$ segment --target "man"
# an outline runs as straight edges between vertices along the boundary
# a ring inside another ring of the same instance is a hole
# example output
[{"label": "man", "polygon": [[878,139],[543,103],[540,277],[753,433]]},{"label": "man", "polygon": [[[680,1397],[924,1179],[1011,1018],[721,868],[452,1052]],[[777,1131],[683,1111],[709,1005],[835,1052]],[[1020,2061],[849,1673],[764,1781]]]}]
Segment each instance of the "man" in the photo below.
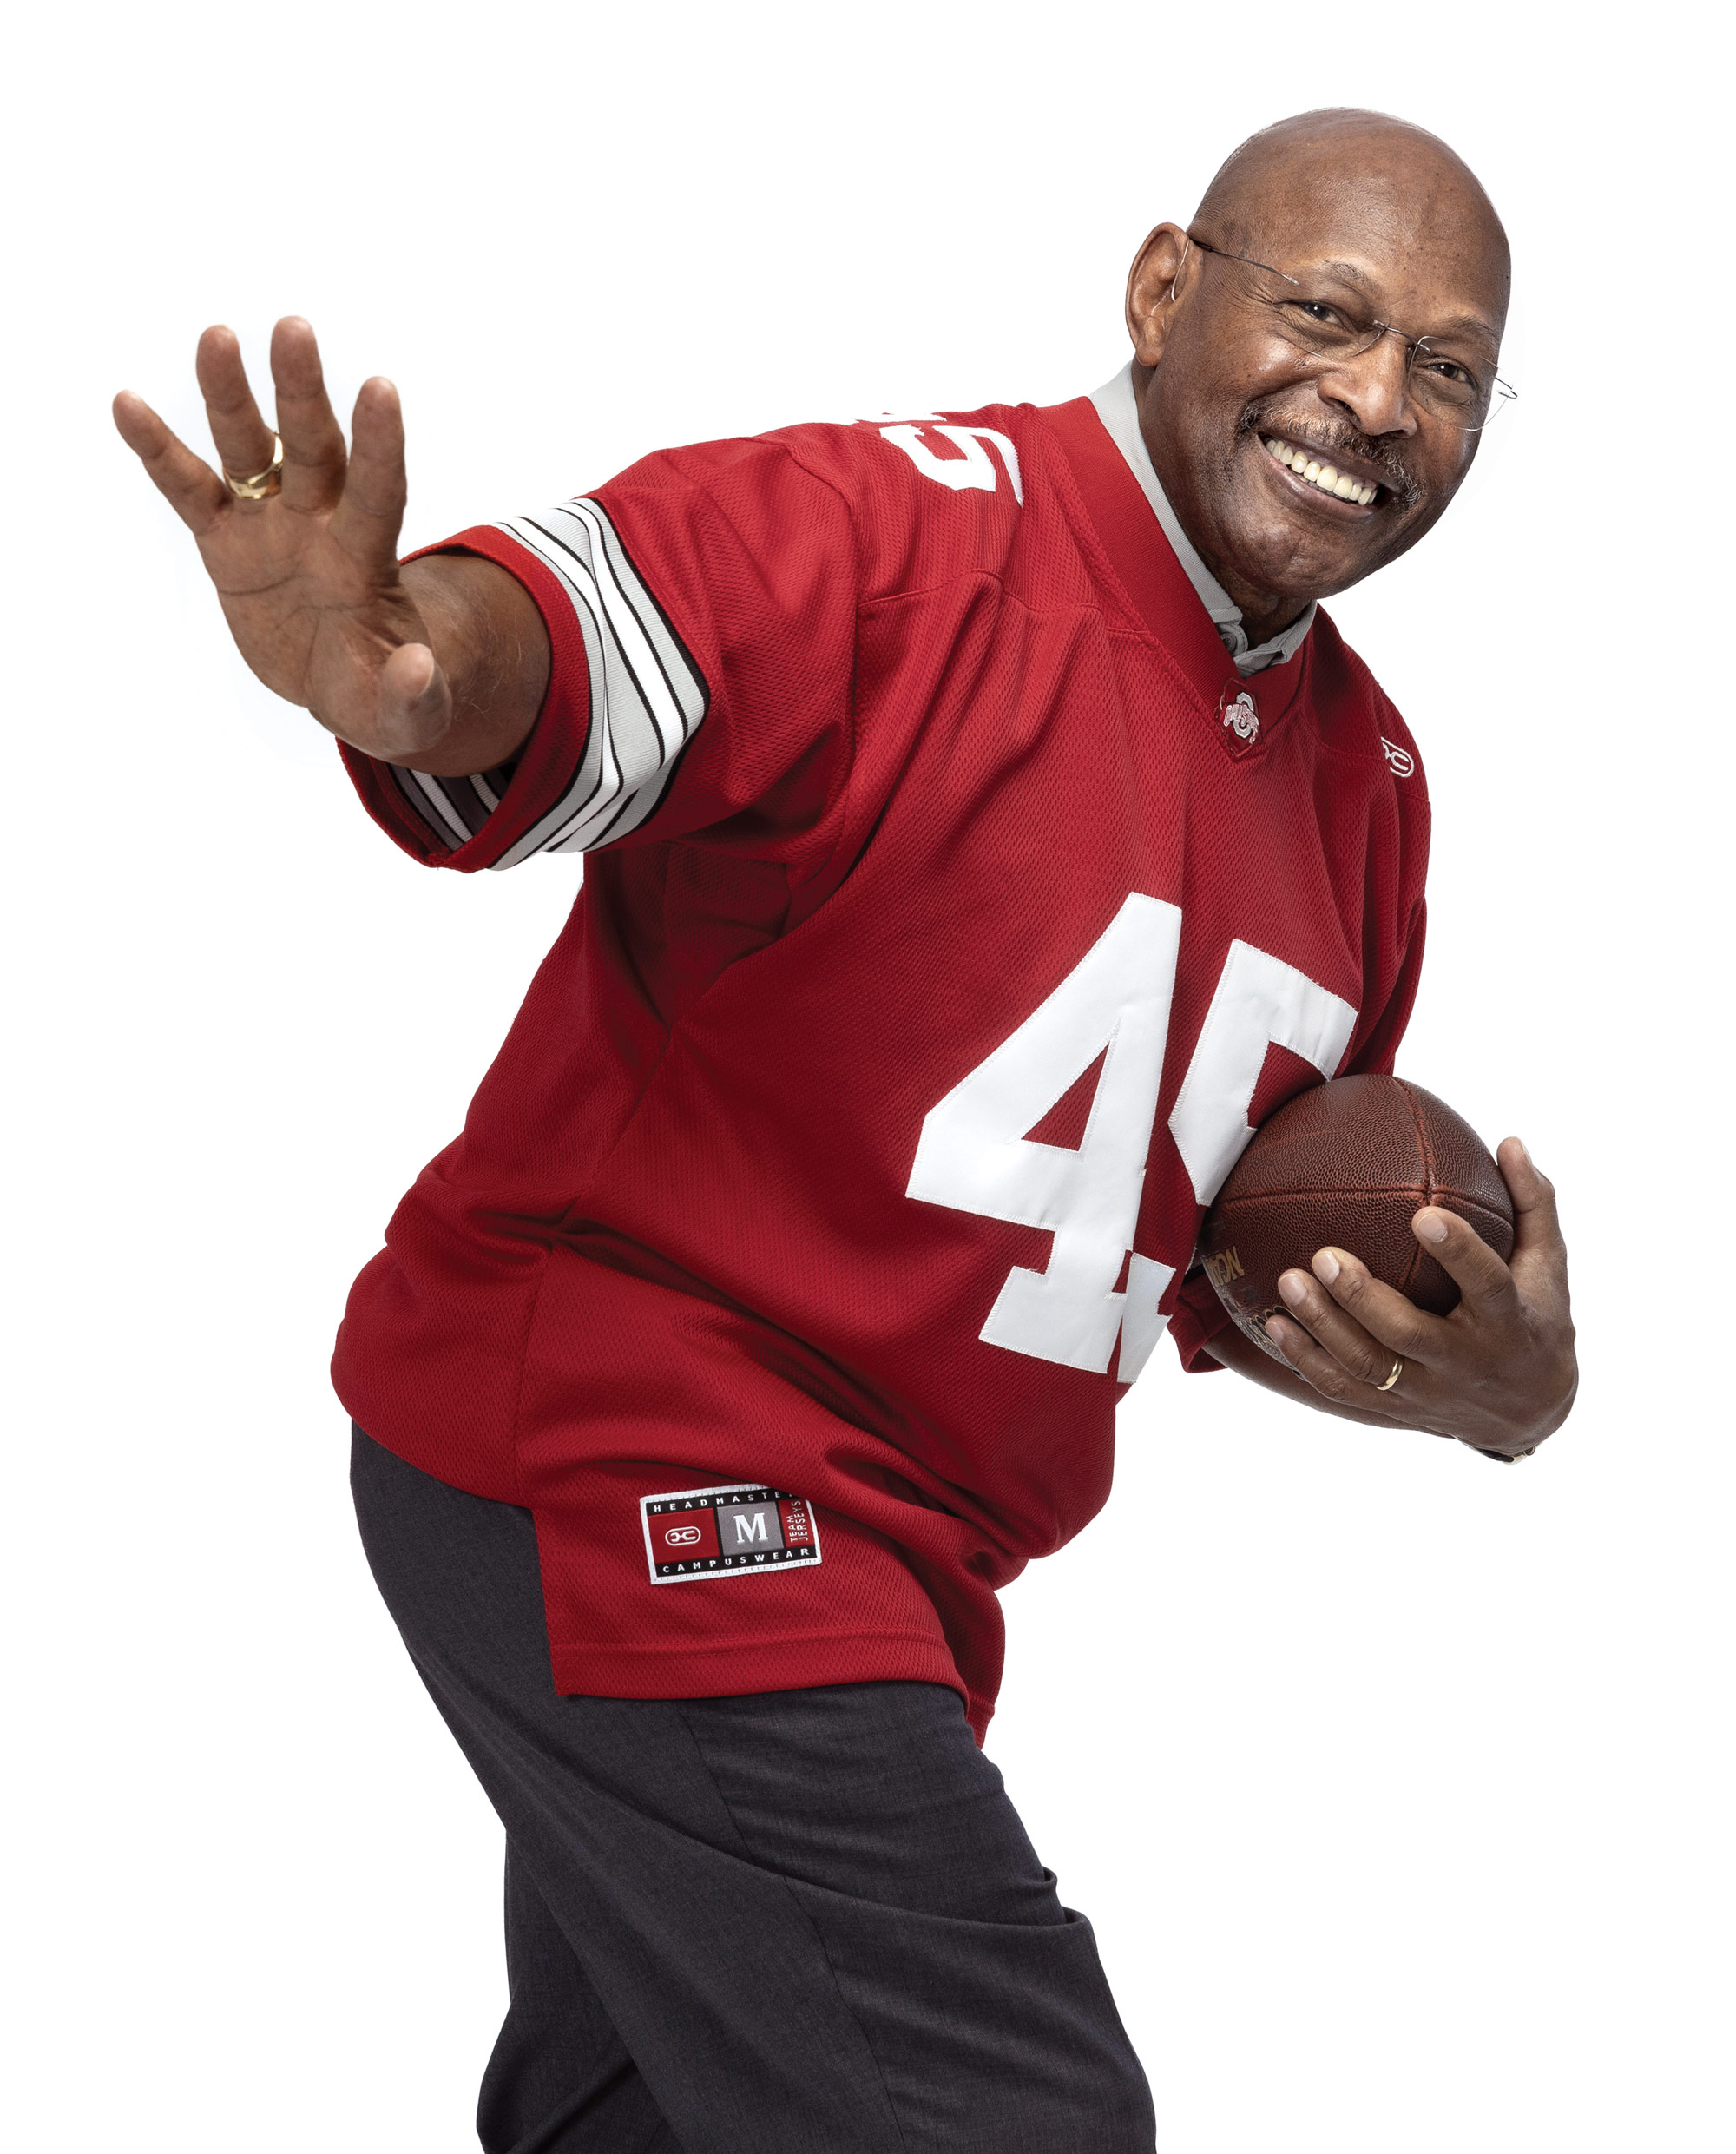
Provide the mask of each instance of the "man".
[{"label": "man", "polygon": [[1448,1212],[1421,1211],[1415,1229],[1464,1289],[1451,1319],[1424,1316],[1340,1249],[1286,1277],[1287,1372],[1247,1347],[1188,1268],[1200,1215],[1255,1123],[1307,1083],[1392,1065],[1421,963],[1427,806],[1415,742],[1317,604],[1410,547],[1445,511],[1497,405],[1508,249],[1476,178],[1433,136],[1376,115],[1328,112],[1270,128],[1230,158],[1187,227],[1158,226],[1128,282],[1133,366],[1089,400],[813,427],[652,456],[592,496],[483,529],[400,567],[403,444],[391,385],[364,385],[347,460],[306,324],[280,323],[272,346],[281,459],[223,330],[199,347],[220,478],[128,395],[117,423],[195,535],[248,662],[334,731],[373,815],[418,858],[467,869],[589,848],[585,886],[457,1140],[418,1180],[354,1292],[336,1357],[368,1554],[414,1659],[507,1825],[510,2011],[484,2083],[478,2126],[489,2150],[1136,2150],[1153,2144],[1151,2105],[1081,1920],[1062,1908],[979,1749],[1001,1665],[996,1589],[1089,1519],[1108,1491],[1114,1404],[1168,1327],[1190,1367],[1223,1364],[1328,1412],[1523,1457],[1565,1418],[1575,1383],[1563,1260],[1549,1188],[1514,1139],[1500,1153],[1520,1222],[1510,1268]]}]

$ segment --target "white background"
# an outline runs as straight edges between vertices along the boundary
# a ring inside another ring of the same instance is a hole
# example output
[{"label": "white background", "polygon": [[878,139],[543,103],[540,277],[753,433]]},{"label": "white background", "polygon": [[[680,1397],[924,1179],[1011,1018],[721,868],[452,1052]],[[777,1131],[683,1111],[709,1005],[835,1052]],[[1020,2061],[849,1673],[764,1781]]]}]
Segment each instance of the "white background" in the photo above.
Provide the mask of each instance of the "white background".
[{"label": "white background", "polygon": [[496,1829],[377,1604],[347,1515],[345,1425],[324,1373],[341,1298],[405,1182],[450,1134],[577,882],[571,861],[466,879],[418,871],[372,828],[312,721],[269,701],[232,658],[189,543],[108,430],[108,396],[132,384],[202,441],[189,361],[204,323],[231,321],[256,363],[277,313],[309,313],[345,399],[374,370],[403,385],[412,449],[410,540],[578,491],[650,446],[816,417],[1077,394],[1120,364],[1124,266],[1153,221],[1189,213],[1220,155],[1255,125],[1316,103],[1372,102],[1435,126],[1482,172],[1514,236],[1520,303],[1507,368],[1523,392],[1440,532],[1336,611],[1422,738],[1438,811],[1430,966],[1402,1064],[1496,1136],[1516,1128],[1561,1185],[1582,1327],[1583,1403],[1542,1459],[1509,1471],[1431,1442],[1316,1421],[1228,1379],[1183,1380],[1166,1347],[1123,1413],[1120,1485],[1104,1518],[1009,1592],[1009,1679],[990,1744],[1069,1903],[1088,1909],[1158,2096],[1164,2154],[1567,2154],[1729,2147],[1730,1899],[1728,1243],[1699,1162],[1726,1107],[1727,912],[1712,875],[1728,794],[1724,339],[1730,235],[1713,217],[1716,63],[1685,7],[1471,10],[975,6],[390,9],[43,9],[13,37],[6,127],[9,853],[7,1640],[8,2137],[17,2146],[458,2154],[501,2000]]}]

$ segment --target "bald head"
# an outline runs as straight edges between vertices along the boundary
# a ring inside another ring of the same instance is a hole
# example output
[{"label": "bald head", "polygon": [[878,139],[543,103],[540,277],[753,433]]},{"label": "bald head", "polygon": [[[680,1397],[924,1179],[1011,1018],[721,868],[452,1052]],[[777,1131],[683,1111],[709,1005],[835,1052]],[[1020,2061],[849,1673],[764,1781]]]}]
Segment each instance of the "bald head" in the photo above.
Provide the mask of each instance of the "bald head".
[{"label": "bald head", "polygon": [[1142,433],[1165,491],[1198,552],[1261,635],[1297,617],[1306,602],[1345,588],[1413,546],[1443,513],[1470,465],[1493,399],[1511,279],[1506,236],[1484,190],[1459,155],[1427,130],[1378,113],[1338,109],[1283,120],[1242,143],[1215,176],[1189,227],[1163,223],[1149,235],[1133,265],[1126,300]]},{"label": "bald head", "polygon": [[1230,251],[1266,260],[1279,259],[1299,233],[1316,234],[1351,222],[1360,231],[1384,227],[1406,243],[1481,257],[1503,318],[1510,280],[1509,246],[1500,220],[1477,177],[1450,146],[1426,129],[1390,115],[1357,109],[1324,109],[1283,120],[1246,139],[1214,175],[1195,213],[1194,227]]}]

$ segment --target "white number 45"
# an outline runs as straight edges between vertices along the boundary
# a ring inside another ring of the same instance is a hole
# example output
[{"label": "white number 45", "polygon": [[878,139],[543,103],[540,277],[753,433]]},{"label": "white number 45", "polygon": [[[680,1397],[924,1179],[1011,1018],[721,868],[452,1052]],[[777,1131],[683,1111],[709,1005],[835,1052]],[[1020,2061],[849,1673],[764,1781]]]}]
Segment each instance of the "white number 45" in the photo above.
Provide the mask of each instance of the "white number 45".
[{"label": "white number 45", "polygon": [[[906,1193],[910,1197],[1053,1233],[1049,1268],[1012,1268],[979,1334],[985,1342],[1069,1367],[1104,1373],[1120,1340],[1117,1380],[1130,1383],[1143,1367],[1167,1321],[1156,1309],[1174,1268],[1132,1251],[1159,1098],[1182,918],[1179,906],[1134,893],[1072,973],[992,1052],[926,1115]],[[1330,1077],[1351,1038],[1357,1011],[1291,965],[1240,941],[1233,941],[1168,1124],[1200,1204],[1208,1204],[1253,1133],[1246,1118],[1269,1045],[1279,1043]],[[1101,1055],[1104,1062],[1078,1149],[1030,1140],[1025,1135]],[[1127,1288],[1115,1290],[1125,1260]]]}]

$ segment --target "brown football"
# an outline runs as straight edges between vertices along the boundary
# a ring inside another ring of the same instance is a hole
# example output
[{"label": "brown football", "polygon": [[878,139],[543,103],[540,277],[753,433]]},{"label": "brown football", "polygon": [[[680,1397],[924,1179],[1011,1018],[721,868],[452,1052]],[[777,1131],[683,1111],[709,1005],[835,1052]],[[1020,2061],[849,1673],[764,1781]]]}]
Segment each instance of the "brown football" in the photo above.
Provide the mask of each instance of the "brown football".
[{"label": "brown football", "polygon": [[1202,1228],[1199,1251],[1207,1275],[1240,1329],[1275,1359],[1283,1358],[1263,1331],[1266,1317],[1282,1309],[1276,1282],[1291,1268],[1308,1268],[1315,1250],[1330,1243],[1358,1255],[1374,1275],[1432,1314],[1445,1314],[1457,1303],[1460,1288],[1415,1238],[1410,1223],[1417,1209],[1433,1204],[1459,1214],[1505,1261],[1516,1239],[1511,1202],[1497,1163],[1469,1124],[1441,1100],[1415,1084],[1391,1076],[1351,1076],[1305,1090],[1288,1102],[1257,1130],[1222,1188]]}]

